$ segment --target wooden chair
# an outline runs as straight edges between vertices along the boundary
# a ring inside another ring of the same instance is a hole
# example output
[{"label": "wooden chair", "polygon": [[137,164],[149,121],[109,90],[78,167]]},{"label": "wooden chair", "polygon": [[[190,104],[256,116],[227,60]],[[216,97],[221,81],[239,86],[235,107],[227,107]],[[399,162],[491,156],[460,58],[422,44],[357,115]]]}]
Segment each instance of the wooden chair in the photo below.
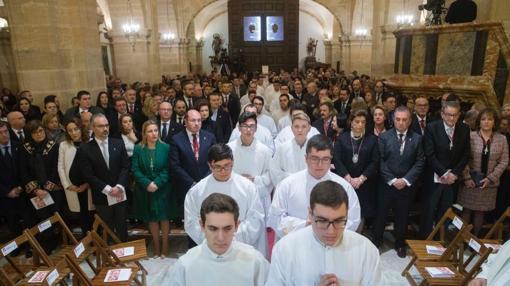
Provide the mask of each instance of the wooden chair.
[{"label": "wooden chair", "polygon": [[[102,258],[105,256],[111,260],[114,264],[112,265],[124,265],[132,263],[135,264],[141,273],[142,280],[140,284],[146,285],[146,277],[147,273],[139,261],[147,256],[146,246],[144,240],[138,240],[125,243],[120,243],[110,246],[99,236],[96,232],[92,231],[91,234],[94,241],[97,247],[101,249],[103,255],[98,256],[98,260],[102,261]],[[133,247],[134,251],[134,255],[120,257],[115,254],[115,250],[125,248],[127,247]]]},{"label": "wooden chair", "polygon": [[[134,282],[137,286],[142,284],[136,279],[136,274],[139,270],[137,266],[132,267],[128,267],[118,260],[115,259],[110,252],[98,246],[91,232],[88,232],[86,236],[79,242],[78,246],[74,248],[72,252],[65,253],[64,260],[72,273],[74,274],[73,279],[73,286],[78,285],[84,285],[88,286],[97,285],[130,285]],[[93,253],[97,257],[101,256],[104,262],[102,267],[91,267],[94,273],[94,277],[91,280],[80,267],[79,260],[92,255]],[[104,280],[109,270],[117,269],[120,268],[127,268],[131,269],[131,275],[127,281],[117,282],[111,282],[105,283]]]},{"label": "wooden chair", "polygon": [[[143,273],[144,285],[145,283],[145,276],[148,275],[148,271],[144,267],[139,261],[148,257],[147,252],[145,241],[144,239],[127,242],[122,242],[100,217],[99,215],[95,214],[95,217],[92,229],[92,232],[96,234],[100,240],[97,242],[104,247],[109,246],[111,250],[115,249],[127,247],[134,247],[136,253],[132,256],[122,257],[118,259],[124,263],[134,263],[140,268]],[[114,242],[110,245],[109,241]]]},{"label": "wooden chair", "polygon": [[[79,243],[63,220],[59,213],[55,212],[55,214],[46,220],[31,228],[25,231],[30,242],[34,250],[34,265],[38,266],[42,264],[48,267],[57,266],[58,270],[64,272],[69,272],[69,269],[66,265],[64,260],[65,254],[72,251]],[[46,253],[44,249],[37,240],[37,235],[42,232],[47,231],[56,226],[57,224],[61,229],[63,243],[55,253],[51,254]],[[79,263],[85,261],[92,267],[94,266],[87,256],[83,256],[83,260],[78,260]]]},{"label": "wooden chair", "polygon": [[22,265],[16,262],[16,258],[11,257],[11,253],[24,245],[28,246],[29,242],[28,238],[24,233],[12,240],[0,246],[0,260],[6,259],[8,263],[0,268],[0,273],[2,276],[1,281],[10,281],[8,282],[4,282],[8,285],[15,285],[19,281],[27,277],[27,273],[35,267],[32,265]]},{"label": "wooden chair", "polygon": [[[416,261],[431,261],[438,260],[440,256],[428,253],[426,248],[428,245],[436,247],[442,247],[448,249],[444,252],[450,257],[453,257],[453,261],[458,261],[460,254],[454,250],[456,250],[457,245],[449,244],[446,240],[446,222],[450,219],[457,232],[457,233],[453,240],[458,239],[459,234],[466,225],[464,221],[458,216],[454,212],[450,207],[445,213],[425,240],[406,240],[407,245],[408,244],[412,254],[411,260],[402,272],[401,276],[406,276],[410,268],[414,265]],[[434,240],[434,238],[439,232],[439,241]]]},{"label": "wooden chair", "polygon": [[[11,286],[20,285],[45,285],[41,284],[28,283],[28,280],[38,271],[52,271],[57,268],[54,266],[46,267],[48,266],[41,267],[36,266],[33,264],[22,264],[16,263],[16,258],[9,257],[10,252],[21,247],[23,245],[31,245],[30,239],[25,232],[20,236],[1,246],[0,259],[5,258],[9,264],[0,268],[0,279],[1,285]],[[61,284],[62,285],[67,286],[65,279],[67,276],[68,272],[61,272],[57,270],[59,274],[53,285]],[[4,255],[4,250],[6,250],[10,249],[6,255]],[[13,268],[8,270],[6,267]]]},{"label": "wooden chair", "polygon": [[[461,233],[461,238],[458,242],[460,249],[465,242],[469,245],[473,252],[477,254],[478,260],[469,269],[470,262],[466,261],[457,267],[455,264],[443,257],[441,257],[439,261],[419,261],[416,263],[416,267],[423,279],[422,283],[419,285],[466,285],[481,271],[481,265],[485,262],[492,251],[492,249],[485,246],[481,241],[468,231],[467,230],[471,228],[465,228]],[[426,267],[447,267],[453,274],[452,276],[443,278],[432,277],[426,269]],[[411,285],[418,285],[410,275],[405,277],[407,278]]]},{"label": "wooden chair", "polygon": [[[494,224],[490,229],[488,233],[481,239],[480,239],[483,244],[487,247],[493,247],[493,252],[497,252],[499,248],[503,243],[503,234],[504,224],[506,219],[510,218],[510,207],[506,209],[506,210]],[[473,252],[466,261],[468,264],[477,254]]]}]

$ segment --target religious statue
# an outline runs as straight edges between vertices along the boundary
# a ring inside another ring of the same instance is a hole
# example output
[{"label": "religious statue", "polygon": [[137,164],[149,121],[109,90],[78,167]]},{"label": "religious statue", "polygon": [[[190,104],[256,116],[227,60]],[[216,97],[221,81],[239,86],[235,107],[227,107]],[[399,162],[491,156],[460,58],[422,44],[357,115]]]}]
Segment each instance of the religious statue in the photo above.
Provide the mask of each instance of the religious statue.
[{"label": "religious statue", "polygon": [[309,57],[315,57],[316,52],[316,48],[318,41],[313,38],[310,37],[308,40],[307,47],[307,53]]},{"label": "religious statue", "polygon": [[213,36],[213,38],[212,45],[211,45],[215,55],[215,58],[219,58],[219,55],[223,47],[223,44],[224,42],[220,35],[221,34],[215,33]]}]

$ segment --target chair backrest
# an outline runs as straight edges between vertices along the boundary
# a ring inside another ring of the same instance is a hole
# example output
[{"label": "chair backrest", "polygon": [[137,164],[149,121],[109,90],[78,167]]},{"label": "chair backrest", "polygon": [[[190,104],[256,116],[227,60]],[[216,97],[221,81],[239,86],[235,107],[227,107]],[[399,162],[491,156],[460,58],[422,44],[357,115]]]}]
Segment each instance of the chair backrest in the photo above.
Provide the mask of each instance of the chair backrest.
[{"label": "chair backrest", "polygon": [[510,208],[509,206],[506,210],[494,224],[489,231],[484,237],[484,239],[496,239],[500,241],[500,243],[502,243],[503,237],[503,233],[504,223],[507,218],[510,218]]},{"label": "chair backrest", "polygon": [[[8,261],[9,265],[15,270],[15,272],[19,274],[21,278],[27,278],[26,274],[33,268],[33,265],[23,265],[24,267],[16,263],[14,259],[10,257],[10,254],[17,249],[19,249],[22,245],[30,243],[28,238],[26,234],[22,233],[21,235],[10,241],[0,246],[0,260],[4,258]],[[6,271],[7,278],[12,282],[10,283],[15,283],[14,281],[10,280],[9,276]],[[27,269],[26,273],[23,269]],[[1,266],[4,267],[6,266]]]},{"label": "chair backrest", "polygon": [[446,240],[445,236],[447,224],[446,225],[447,220],[448,220],[452,221],[452,223],[457,230],[459,231],[467,224],[457,215],[456,215],[452,208],[449,208],[443,215],[439,221],[435,225],[433,230],[429,235],[426,240],[434,240],[434,238],[439,231],[440,239],[440,241],[444,243],[446,242]]},{"label": "chair backrest", "polygon": [[91,237],[98,250],[102,256],[105,260],[104,261],[107,265],[114,266],[125,266],[125,265],[114,253],[108,245],[106,241],[102,239],[98,233],[94,231],[92,231],[91,233],[90,231]]},{"label": "chair backrest", "polygon": [[28,230],[33,237],[37,237],[38,234],[56,225],[60,225],[62,232],[64,245],[76,245],[78,242],[58,212],[55,212],[54,215],[43,221]]},{"label": "chair backrest", "polygon": [[0,284],[2,285],[11,286],[15,286],[15,282],[13,282],[7,273],[2,266],[1,268],[0,266]]},{"label": "chair backrest", "polygon": [[466,261],[460,268],[464,275],[464,279],[461,285],[465,285],[479,273],[481,269],[481,265],[487,260],[488,256],[492,253],[493,249],[485,246],[484,243],[471,233],[469,232],[462,232],[462,239],[461,244],[466,243],[472,250],[478,254],[478,258],[474,264],[472,264],[471,268],[467,271],[470,261]]},{"label": "chair backrest", "polygon": [[73,274],[74,274],[76,278],[79,282],[80,283],[79,285],[89,286],[93,286],[92,282],[87,276],[83,270],[82,270],[78,264],[73,258],[71,253],[67,253],[66,255],[65,253],[65,261],[68,266]]},{"label": "chair backrest", "polygon": [[[458,251],[460,248],[466,233],[469,233],[473,227],[472,225],[464,225],[457,233],[453,239],[448,245],[442,255],[440,256],[439,261],[451,261],[452,255],[454,261],[458,261],[460,258],[462,254]],[[455,255],[458,255],[459,257],[455,257]]]},{"label": "chair backrest", "polygon": [[111,238],[112,239],[114,243],[121,243],[121,241],[115,234],[107,225],[101,218],[98,214],[95,214],[95,218],[93,224],[92,231],[99,235],[100,235],[103,241],[108,242],[109,238]]}]

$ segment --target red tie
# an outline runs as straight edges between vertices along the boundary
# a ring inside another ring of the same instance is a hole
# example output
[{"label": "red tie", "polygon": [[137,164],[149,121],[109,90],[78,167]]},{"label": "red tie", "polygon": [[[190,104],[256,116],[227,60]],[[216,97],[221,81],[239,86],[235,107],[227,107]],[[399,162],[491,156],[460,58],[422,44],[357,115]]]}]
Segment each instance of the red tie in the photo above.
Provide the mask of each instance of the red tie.
[{"label": "red tie", "polygon": [[129,107],[130,111],[129,109],[129,113],[134,113],[134,108],[133,104],[130,104]]},{"label": "red tie", "polygon": [[425,121],[426,120],[422,119],[420,121],[420,127],[422,130],[422,134],[425,128]]},{"label": "red tie", "polygon": [[195,158],[198,162],[199,156],[199,146],[198,139],[196,134],[192,134],[193,138],[193,150],[195,157]]}]

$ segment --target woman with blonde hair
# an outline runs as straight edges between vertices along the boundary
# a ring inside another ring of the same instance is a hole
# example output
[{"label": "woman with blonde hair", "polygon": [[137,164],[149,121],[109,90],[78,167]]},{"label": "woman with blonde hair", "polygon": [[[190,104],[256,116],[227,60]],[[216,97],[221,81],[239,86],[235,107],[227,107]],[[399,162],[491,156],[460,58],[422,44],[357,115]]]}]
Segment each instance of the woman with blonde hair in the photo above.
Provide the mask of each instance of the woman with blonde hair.
[{"label": "woman with blonde hair", "polygon": [[153,97],[149,97],[144,99],[146,100],[144,101],[142,110],[143,114],[144,115],[146,120],[152,120],[156,121],[159,107],[158,103],[155,101]]},{"label": "woman with blonde hair", "polygon": [[[169,220],[176,217],[176,207],[170,199],[170,194],[172,191],[169,178],[168,166],[169,146],[160,140],[157,122],[149,120],[144,123],[142,127],[142,139],[140,143],[135,146],[132,161],[132,170],[135,180],[134,202],[136,218],[140,219],[148,223],[150,232],[153,238],[154,258],[158,257],[165,258],[168,253]],[[160,245],[160,229],[162,234],[162,242]]]},{"label": "woman with blonde hair", "polygon": [[45,130],[47,136],[50,140],[54,140],[57,144],[65,140],[65,131],[59,119],[58,114],[48,113],[46,113],[42,118],[42,124]]}]

